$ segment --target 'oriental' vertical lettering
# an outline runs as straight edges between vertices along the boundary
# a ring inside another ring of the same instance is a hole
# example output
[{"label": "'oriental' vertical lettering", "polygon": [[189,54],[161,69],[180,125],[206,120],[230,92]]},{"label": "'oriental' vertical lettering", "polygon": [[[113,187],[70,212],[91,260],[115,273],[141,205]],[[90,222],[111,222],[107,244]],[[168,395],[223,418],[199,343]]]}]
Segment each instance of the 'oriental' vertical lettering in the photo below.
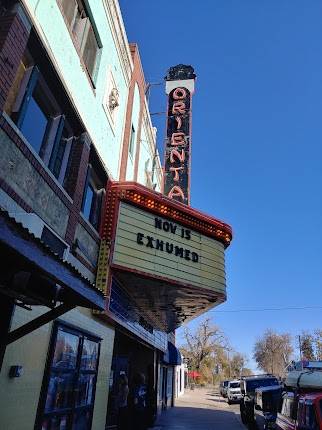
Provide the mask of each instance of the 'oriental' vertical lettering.
[{"label": "'oriental' vertical lettering", "polygon": [[170,198],[188,204],[190,203],[190,168],[191,132],[191,99],[194,88],[194,83],[195,75],[192,66],[178,65],[170,69],[166,78],[166,90],[169,97],[168,101],[167,124],[167,134],[165,154],[164,194]]}]

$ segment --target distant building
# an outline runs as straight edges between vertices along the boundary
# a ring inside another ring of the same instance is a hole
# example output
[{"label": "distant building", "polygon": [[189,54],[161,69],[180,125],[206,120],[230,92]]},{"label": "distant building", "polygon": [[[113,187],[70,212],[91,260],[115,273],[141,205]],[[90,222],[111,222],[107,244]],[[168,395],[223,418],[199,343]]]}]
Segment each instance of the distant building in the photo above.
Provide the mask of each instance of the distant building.
[{"label": "distant building", "polygon": [[[0,328],[0,421],[3,428],[17,430],[62,428],[103,429],[116,423],[113,405],[118,376],[124,371],[131,380],[136,372],[144,372],[147,377],[151,402],[156,412],[173,403],[177,367],[182,359],[174,345],[174,330],[182,323],[225,300],[224,251],[232,238],[229,226],[162,195],[162,169],[156,145],[156,130],[152,124],[145,95],[146,85],[137,46],[128,43],[118,3],[114,0],[55,0],[47,1],[25,0],[0,0],[0,254],[2,266],[0,282],[0,305],[2,322]],[[207,269],[207,258],[217,266]]]}]

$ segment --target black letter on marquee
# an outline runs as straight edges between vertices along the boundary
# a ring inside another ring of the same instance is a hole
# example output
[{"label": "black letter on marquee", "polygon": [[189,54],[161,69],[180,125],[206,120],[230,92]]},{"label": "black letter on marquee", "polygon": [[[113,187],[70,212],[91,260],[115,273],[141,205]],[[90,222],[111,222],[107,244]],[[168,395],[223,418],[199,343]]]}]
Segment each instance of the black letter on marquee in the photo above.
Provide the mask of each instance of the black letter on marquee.
[{"label": "black letter on marquee", "polygon": [[170,243],[166,242],[166,251],[171,254],[172,252],[173,254],[173,248],[174,248],[173,244],[168,244]]},{"label": "black letter on marquee", "polygon": [[168,232],[170,227],[169,222],[165,221],[164,223],[163,221],[163,230],[167,232]]},{"label": "black letter on marquee", "polygon": [[173,223],[170,223],[170,227],[171,233],[175,234],[177,226],[172,224]]},{"label": "black letter on marquee", "polygon": [[163,229],[162,228],[162,220],[161,220],[157,218],[155,218],[155,228]]},{"label": "black letter on marquee", "polygon": [[198,254],[194,252],[192,252],[192,261],[194,262],[198,262],[199,258]]},{"label": "black letter on marquee", "polygon": [[175,256],[181,256],[179,257],[183,258],[183,251],[184,251],[182,247],[180,248],[177,246],[175,246]]},{"label": "black letter on marquee", "polygon": [[141,245],[143,245],[143,240],[142,240],[144,236],[145,235],[141,233],[137,233],[137,243]]},{"label": "black letter on marquee", "polygon": [[163,251],[163,247],[164,243],[162,240],[156,239],[156,244],[155,248],[158,250],[159,248],[162,252]]},{"label": "black letter on marquee", "polygon": [[190,260],[190,255],[189,257],[190,251],[190,250],[185,249],[185,258],[186,260]]},{"label": "black letter on marquee", "polygon": [[188,240],[192,239],[191,238],[191,231],[189,230],[185,230],[185,238]]},{"label": "black letter on marquee", "polygon": [[154,241],[153,237],[147,236],[147,242],[146,247],[154,248],[153,243],[153,239]]}]

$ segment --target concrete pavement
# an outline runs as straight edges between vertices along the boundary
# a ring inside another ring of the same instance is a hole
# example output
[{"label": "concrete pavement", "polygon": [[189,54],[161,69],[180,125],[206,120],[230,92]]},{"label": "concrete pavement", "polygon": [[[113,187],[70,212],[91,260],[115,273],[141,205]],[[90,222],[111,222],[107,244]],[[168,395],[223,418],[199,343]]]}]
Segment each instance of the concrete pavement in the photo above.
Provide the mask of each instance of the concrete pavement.
[{"label": "concrete pavement", "polygon": [[154,428],[154,430],[235,430],[240,430],[245,429],[241,422],[239,414],[239,405],[233,405],[229,406],[225,400],[221,397],[212,389],[199,388],[192,391],[188,389],[183,396],[176,400],[176,406],[173,408],[168,408],[159,418]]}]

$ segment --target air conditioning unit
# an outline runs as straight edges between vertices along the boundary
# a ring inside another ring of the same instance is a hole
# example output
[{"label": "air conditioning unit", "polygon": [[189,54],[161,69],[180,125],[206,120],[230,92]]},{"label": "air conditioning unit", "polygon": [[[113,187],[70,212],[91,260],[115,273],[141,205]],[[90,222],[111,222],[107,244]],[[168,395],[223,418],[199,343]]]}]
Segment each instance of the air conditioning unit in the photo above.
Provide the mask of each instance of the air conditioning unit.
[{"label": "air conditioning unit", "polygon": [[68,244],[49,227],[38,215],[34,213],[18,212],[12,212],[8,214],[26,228],[36,237],[42,240],[46,245],[50,247],[52,251],[59,255],[60,258],[67,260],[69,253],[70,248]]}]

